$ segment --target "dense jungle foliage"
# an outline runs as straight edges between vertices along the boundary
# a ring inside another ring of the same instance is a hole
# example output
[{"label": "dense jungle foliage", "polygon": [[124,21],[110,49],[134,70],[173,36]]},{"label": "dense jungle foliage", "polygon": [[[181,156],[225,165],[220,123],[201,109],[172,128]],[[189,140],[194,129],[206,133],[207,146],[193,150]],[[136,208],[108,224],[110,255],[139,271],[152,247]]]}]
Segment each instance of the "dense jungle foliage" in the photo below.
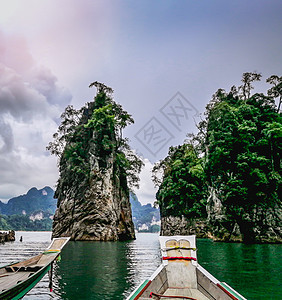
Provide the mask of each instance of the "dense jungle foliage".
[{"label": "dense jungle foliage", "polygon": [[36,220],[32,221],[27,215],[1,215],[0,218],[0,229],[2,230],[6,230],[27,231],[48,231],[52,230],[52,220],[49,218],[45,218],[40,220]]},{"label": "dense jungle foliage", "polygon": [[[67,107],[61,117],[62,121],[57,132],[53,135],[54,141],[49,143],[47,150],[59,157],[58,161],[60,176],[55,197],[60,198],[58,193],[66,191],[75,187],[78,195],[82,195],[85,190],[89,187],[89,181],[92,176],[96,176],[96,171],[101,171],[106,168],[109,161],[113,161],[116,178],[123,190],[128,191],[129,187],[138,186],[138,175],[143,164],[130,148],[128,144],[128,140],[122,136],[122,130],[128,125],[134,122],[133,118],[127,112],[123,110],[122,106],[114,101],[112,97],[113,90],[103,84],[98,82],[93,82],[90,87],[95,86],[97,89],[97,94],[93,101],[88,103],[79,110],[75,110],[71,105]],[[98,160],[97,170],[90,169],[91,160]]]},{"label": "dense jungle foliage", "polygon": [[[155,165],[153,171],[153,179],[159,187],[157,194],[157,201],[160,206],[162,216],[173,215],[184,215],[190,218],[206,217],[206,206],[211,187],[215,189],[220,200],[226,208],[226,212],[239,224],[241,229],[249,227],[242,215],[247,213],[251,214],[256,213],[259,220],[264,223],[266,208],[273,207],[281,207],[281,165],[282,131],[281,114],[280,110],[282,90],[282,78],[274,75],[266,80],[273,86],[268,90],[267,95],[259,93],[252,95],[253,82],[261,79],[261,75],[256,73],[244,73],[241,86],[237,89],[234,85],[229,93],[219,88],[206,108],[205,117],[198,125],[199,132],[195,135],[191,134],[184,144],[176,147],[171,147],[167,157]],[[274,104],[276,99],[278,105]]]},{"label": "dense jungle foliage", "polygon": [[[158,191],[156,197],[160,206],[162,216],[173,215],[178,216],[185,215],[188,217],[202,217],[206,216],[205,208],[206,200],[206,191],[205,176],[203,166],[203,159],[199,157],[198,153],[193,145],[188,143],[180,146],[170,148],[168,155],[165,159],[154,166],[154,173],[161,169],[163,172],[163,177]],[[157,184],[157,177],[155,177],[155,181]]]}]

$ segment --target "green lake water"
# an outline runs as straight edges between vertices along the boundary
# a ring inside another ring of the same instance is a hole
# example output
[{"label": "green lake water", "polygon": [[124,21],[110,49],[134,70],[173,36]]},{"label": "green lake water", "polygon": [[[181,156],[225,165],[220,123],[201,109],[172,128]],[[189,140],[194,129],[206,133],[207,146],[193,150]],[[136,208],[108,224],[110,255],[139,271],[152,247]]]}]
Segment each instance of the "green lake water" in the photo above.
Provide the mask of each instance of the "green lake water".
[{"label": "green lake water", "polygon": [[[161,262],[159,243],[157,234],[138,233],[136,241],[122,242],[69,242],[62,252],[62,260],[54,267],[53,282],[53,292],[49,293],[47,276],[31,291],[23,298],[24,300],[45,299],[68,299],[72,300],[87,299],[125,299],[138,284],[151,275]],[[206,239],[197,239],[198,262],[219,280],[226,282],[248,299],[282,299],[281,275],[282,267],[281,255],[282,245],[252,245],[216,243]],[[44,232],[16,232],[17,241],[0,245],[0,264],[4,264],[36,254],[47,246],[50,240],[50,233]],[[20,235],[23,235],[23,242],[18,242]]]}]

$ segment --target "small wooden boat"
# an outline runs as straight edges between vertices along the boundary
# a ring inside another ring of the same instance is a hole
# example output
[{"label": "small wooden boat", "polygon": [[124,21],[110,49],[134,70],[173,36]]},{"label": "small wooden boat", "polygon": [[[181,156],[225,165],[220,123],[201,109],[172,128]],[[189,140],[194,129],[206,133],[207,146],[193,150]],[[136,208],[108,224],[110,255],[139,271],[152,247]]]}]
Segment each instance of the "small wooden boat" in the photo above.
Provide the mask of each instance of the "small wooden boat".
[{"label": "small wooden boat", "polygon": [[211,299],[222,300],[241,300],[246,299],[227,284],[219,281],[198,264],[196,252],[196,238],[193,234],[192,236],[160,236],[160,241],[163,261],[159,268],[154,272],[152,276],[137,287],[127,299],[128,300],[164,299],[178,299],[207,300]]},{"label": "small wooden boat", "polygon": [[25,295],[29,291],[41,280],[48,271],[52,269],[52,265],[55,259],[59,256],[62,249],[69,240],[71,238],[65,237],[60,238],[54,238],[51,243],[49,247],[42,253],[38,255],[24,261],[19,262],[4,266],[0,268],[0,300],[13,299],[19,299]]}]

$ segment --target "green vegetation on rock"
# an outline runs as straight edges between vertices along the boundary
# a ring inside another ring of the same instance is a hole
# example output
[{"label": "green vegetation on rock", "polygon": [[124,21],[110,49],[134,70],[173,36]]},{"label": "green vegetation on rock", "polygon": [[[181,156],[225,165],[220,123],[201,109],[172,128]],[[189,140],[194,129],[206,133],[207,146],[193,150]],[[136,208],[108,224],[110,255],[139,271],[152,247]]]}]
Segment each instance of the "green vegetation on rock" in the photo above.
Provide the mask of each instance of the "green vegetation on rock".
[{"label": "green vegetation on rock", "polygon": [[[190,139],[180,146],[171,148],[167,157],[154,166],[155,182],[159,184],[157,199],[160,206],[162,216],[184,216],[190,219],[195,219],[207,216],[207,229],[218,240],[242,240],[246,242],[281,242],[282,238],[280,229],[281,215],[281,161],[282,139],[282,122],[280,110],[282,89],[282,78],[275,75],[266,80],[273,85],[266,95],[258,94],[251,95],[254,81],[260,80],[261,75],[256,73],[244,73],[241,86],[237,89],[234,85],[229,93],[221,89],[216,92],[211,101],[207,106],[205,114],[206,118],[198,125],[199,131],[197,135],[190,135]],[[278,108],[275,104],[275,97],[279,100]],[[160,172],[162,176],[158,179]]]},{"label": "green vegetation on rock", "polygon": [[134,229],[131,216],[129,197],[129,191],[131,187],[138,186],[139,174],[143,163],[131,149],[126,138],[122,137],[122,132],[125,127],[133,122],[133,118],[112,98],[113,90],[101,83],[95,82],[89,85],[97,87],[97,93],[93,101],[88,103],[79,110],[75,110],[72,106],[68,106],[62,116],[62,121],[54,138],[47,148],[51,153],[57,155],[60,175],[56,189],[55,196],[58,200],[58,208],[54,216],[53,229],[53,236],[55,237],[67,235],[76,240],[122,240],[134,238]]},{"label": "green vegetation on rock", "polygon": [[205,209],[206,203],[206,193],[205,176],[203,168],[203,160],[199,156],[195,147],[191,144],[185,144],[180,146],[170,148],[168,156],[166,158],[155,165],[153,171],[155,174],[154,180],[157,184],[158,179],[157,174],[160,170],[163,174],[162,181],[160,184],[156,197],[160,206],[162,216],[170,216],[168,215],[179,216],[184,215],[191,218],[200,217],[205,217],[206,213]]},{"label": "green vegetation on rock", "polygon": [[57,155],[59,159],[60,178],[58,182],[56,197],[60,198],[60,193],[73,186],[77,187],[78,194],[82,195],[84,191],[88,188],[91,177],[96,176],[95,170],[91,169],[91,164],[94,157],[99,162],[97,167],[103,169],[107,168],[107,160],[109,156],[114,155],[113,164],[122,187],[126,192],[129,186],[138,186],[139,179],[138,175],[143,165],[142,161],[133,152],[128,144],[128,140],[122,137],[122,130],[128,125],[134,122],[133,118],[127,112],[123,110],[122,106],[114,101],[112,97],[113,90],[101,83],[95,82],[89,85],[97,87],[97,94],[93,102],[86,103],[80,110],[76,110],[71,106],[67,107],[61,117],[62,121],[57,132],[53,135],[54,141],[49,143],[47,149],[53,154]]}]

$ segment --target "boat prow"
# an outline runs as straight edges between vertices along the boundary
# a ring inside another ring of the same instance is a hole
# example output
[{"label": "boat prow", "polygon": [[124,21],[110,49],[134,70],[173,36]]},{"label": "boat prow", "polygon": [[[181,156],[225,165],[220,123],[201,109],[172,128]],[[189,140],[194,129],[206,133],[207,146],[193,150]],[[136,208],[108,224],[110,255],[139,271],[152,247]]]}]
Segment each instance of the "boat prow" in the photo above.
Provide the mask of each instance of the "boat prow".
[{"label": "boat prow", "polygon": [[0,267],[0,299],[3,300],[11,299],[15,300],[21,298],[37,284],[51,268],[53,261],[59,256],[62,249],[70,239],[69,237],[63,237],[59,238],[54,238],[51,243],[49,247],[42,253],[38,255],[34,256],[29,259],[16,263]]},{"label": "boat prow", "polygon": [[197,263],[196,235],[190,236],[160,236],[160,242],[162,254],[162,263],[152,276],[137,287],[126,300],[166,299],[175,299],[220,300],[247,300],[245,298],[225,283],[219,281],[201,266]]}]

